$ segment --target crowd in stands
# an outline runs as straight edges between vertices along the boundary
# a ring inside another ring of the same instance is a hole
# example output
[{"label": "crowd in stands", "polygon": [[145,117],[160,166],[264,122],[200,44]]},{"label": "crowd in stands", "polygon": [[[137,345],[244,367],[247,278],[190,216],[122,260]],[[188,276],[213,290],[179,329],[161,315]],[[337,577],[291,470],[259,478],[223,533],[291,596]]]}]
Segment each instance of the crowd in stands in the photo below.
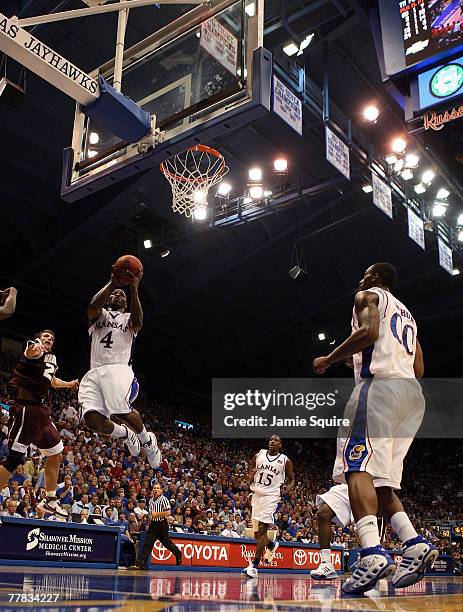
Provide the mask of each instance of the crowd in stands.
[{"label": "crowd in stands", "polygon": [[[137,458],[131,457],[122,441],[93,434],[80,423],[75,393],[64,390],[51,392],[49,399],[54,418],[63,439],[64,449],[57,494],[63,506],[74,520],[87,521],[90,515],[101,515],[103,524],[118,525],[126,541],[133,541],[148,525],[148,504],[153,483],[160,482],[171,505],[170,529],[187,533],[200,533],[240,538],[251,528],[251,506],[245,476],[254,453],[266,443],[262,440],[248,441],[244,446],[239,440],[211,440],[207,411],[201,416],[185,407],[166,406],[144,396],[136,401],[148,430],[156,431],[163,458],[160,468],[155,471],[149,466],[143,452]],[[441,537],[437,525],[439,521],[455,520],[463,524],[463,460],[461,440],[415,440],[406,462],[401,497],[416,527],[433,540],[442,552],[453,553],[457,566],[461,567],[462,545]],[[291,494],[284,491],[276,522],[281,540],[318,543],[315,496],[333,486],[330,478],[336,440],[284,440],[284,450],[294,462],[296,488]],[[13,516],[44,518],[36,506],[44,495],[44,466],[46,460],[31,446],[26,464],[18,467],[0,496],[3,512]],[[337,528],[332,526],[332,542],[348,549],[358,545],[353,527]],[[5,413],[1,420],[0,460],[7,455]],[[385,546],[393,550],[401,545],[394,533],[388,530]],[[8,397],[4,379],[0,378],[0,402],[7,403]],[[180,429],[175,423],[177,419],[193,424],[193,430]]]}]

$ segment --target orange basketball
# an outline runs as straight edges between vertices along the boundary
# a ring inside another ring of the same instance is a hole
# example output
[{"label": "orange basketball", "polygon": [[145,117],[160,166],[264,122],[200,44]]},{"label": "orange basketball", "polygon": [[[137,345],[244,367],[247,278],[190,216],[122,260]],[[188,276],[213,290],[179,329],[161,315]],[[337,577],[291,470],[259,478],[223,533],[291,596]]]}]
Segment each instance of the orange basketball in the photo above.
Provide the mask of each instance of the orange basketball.
[{"label": "orange basketball", "polygon": [[136,257],[132,255],[125,255],[118,258],[113,267],[114,274],[117,282],[122,285],[126,285],[130,283],[130,277],[126,273],[128,270],[137,276],[143,271],[143,266],[141,261]]}]

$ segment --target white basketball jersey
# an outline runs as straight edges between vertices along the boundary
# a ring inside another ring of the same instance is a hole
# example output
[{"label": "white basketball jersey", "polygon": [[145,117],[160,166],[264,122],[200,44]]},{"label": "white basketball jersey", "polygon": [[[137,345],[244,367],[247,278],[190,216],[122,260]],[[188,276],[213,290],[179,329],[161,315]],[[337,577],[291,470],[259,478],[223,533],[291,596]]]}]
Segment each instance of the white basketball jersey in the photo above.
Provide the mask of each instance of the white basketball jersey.
[{"label": "white basketball jersey", "polygon": [[[414,368],[413,368],[416,350],[417,324],[407,308],[389,292],[380,288],[372,288],[367,290],[378,295],[379,301],[378,306],[380,319],[378,340],[374,344],[353,356],[355,377],[357,383],[361,380],[375,376],[379,378],[415,378]],[[352,321],[352,331],[358,330],[359,325],[354,306]]]},{"label": "white basketball jersey", "polygon": [[130,313],[122,313],[115,311],[109,311],[103,308],[100,317],[88,328],[91,345],[91,360],[90,368],[113,364],[120,364],[131,365],[133,347],[136,335],[129,326]]},{"label": "white basketball jersey", "polygon": [[261,449],[256,456],[256,471],[253,482],[250,487],[253,492],[264,494],[272,494],[279,493],[281,487],[284,483],[285,479],[285,467],[288,459],[286,455],[280,453],[276,455],[270,455],[267,449]]}]

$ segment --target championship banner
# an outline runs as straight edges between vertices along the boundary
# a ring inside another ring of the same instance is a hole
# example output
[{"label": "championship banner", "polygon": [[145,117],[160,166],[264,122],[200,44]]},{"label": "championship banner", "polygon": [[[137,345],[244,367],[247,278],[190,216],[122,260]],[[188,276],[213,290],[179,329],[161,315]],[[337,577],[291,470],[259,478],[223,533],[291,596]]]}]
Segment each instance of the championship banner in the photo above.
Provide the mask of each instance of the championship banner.
[{"label": "championship banner", "polygon": [[372,172],[373,201],[373,204],[380,208],[388,217],[393,218],[392,203],[392,192],[390,187],[382,180],[379,177],[375,172]]},{"label": "championship banner", "polygon": [[350,153],[349,148],[327,125],[325,129],[326,151],[326,159],[348,179],[350,180]]},{"label": "championship banner", "polygon": [[303,117],[302,104],[301,100],[281,81],[275,76],[273,78],[273,110],[278,115],[301,136],[303,132],[302,117]]},{"label": "championship banner", "polygon": [[422,219],[409,208],[408,209],[408,229],[409,237],[413,240],[424,250],[425,246],[424,223]]},{"label": "championship banner", "polygon": [[[172,539],[182,552],[183,558],[182,566],[214,567],[218,569],[225,568],[243,569],[254,557],[256,547],[253,540],[199,536],[188,536],[184,537],[173,534]],[[306,571],[317,568],[321,561],[319,548],[312,545],[295,543],[281,543],[275,555],[274,561],[270,564],[260,564],[263,569],[278,570],[283,569],[290,570],[302,570]],[[157,540],[153,547],[150,561],[152,566],[175,566],[173,555]],[[343,550],[336,548],[331,551],[331,560],[336,570],[341,571]]]},{"label": "championship banner", "polygon": [[19,561],[26,563],[31,562],[47,562],[51,565],[63,566],[67,563],[103,564],[117,567],[118,557],[119,527],[114,527],[91,525],[83,525],[71,523],[2,517],[2,522],[0,528],[0,564],[2,559],[10,562]]},{"label": "championship banner", "polygon": [[438,239],[439,263],[441,267],[445,269],[451,275],[453,271],[453,256],[451,248],[439,238]]},{"label": "championship banner", "polygon": [[238,41],[235,35],[222,25],[216,18],[212,17],[201,24],[200,46],[204,48],[206,51],[236,77],[237,72]]}]

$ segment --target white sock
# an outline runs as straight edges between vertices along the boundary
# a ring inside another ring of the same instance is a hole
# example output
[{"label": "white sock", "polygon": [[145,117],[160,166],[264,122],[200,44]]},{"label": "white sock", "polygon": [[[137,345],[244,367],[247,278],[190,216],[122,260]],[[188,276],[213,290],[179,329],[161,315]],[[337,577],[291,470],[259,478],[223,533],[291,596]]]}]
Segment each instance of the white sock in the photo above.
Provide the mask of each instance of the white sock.
[{"label": "white sock", "polygon": [[139,439],[142,444],[148,443],[150,442],[150,438],[146,429],[144,425],[143,428],[141,432],[137,434],[137,435]]},{"label": "white sock", "polygon": [[120,425],[116,423],[114,423],[114,428],[110,435],[111,437],[118,438],[126,438],[127,436],[127,430],[126,426]]},{"label": "white sock", "polygon": [[413,538],[417,537],[417,533],[412,524],[407,514],[401,511],[396,513],[391,517],[390,522],[391,527],[398,536],[403,543]]},{"label": "white sock", "polygon": [[56,490],[54,490],[48,491],[47,489],[46,493],[46,497],[49,498],[56,497]]},{"label": "white sock", "polygon": [[330,549],[321,549],[320,554],[322,563],[331,563],[331,553]]},{"label": "white sock", "polygon": [[358,521],[356,523],[358,534],[362,548],[367,548],[376,546],[380,544],[380,540],[377,522],[377,517],[373,515],[368,515],[363,517]]}]

